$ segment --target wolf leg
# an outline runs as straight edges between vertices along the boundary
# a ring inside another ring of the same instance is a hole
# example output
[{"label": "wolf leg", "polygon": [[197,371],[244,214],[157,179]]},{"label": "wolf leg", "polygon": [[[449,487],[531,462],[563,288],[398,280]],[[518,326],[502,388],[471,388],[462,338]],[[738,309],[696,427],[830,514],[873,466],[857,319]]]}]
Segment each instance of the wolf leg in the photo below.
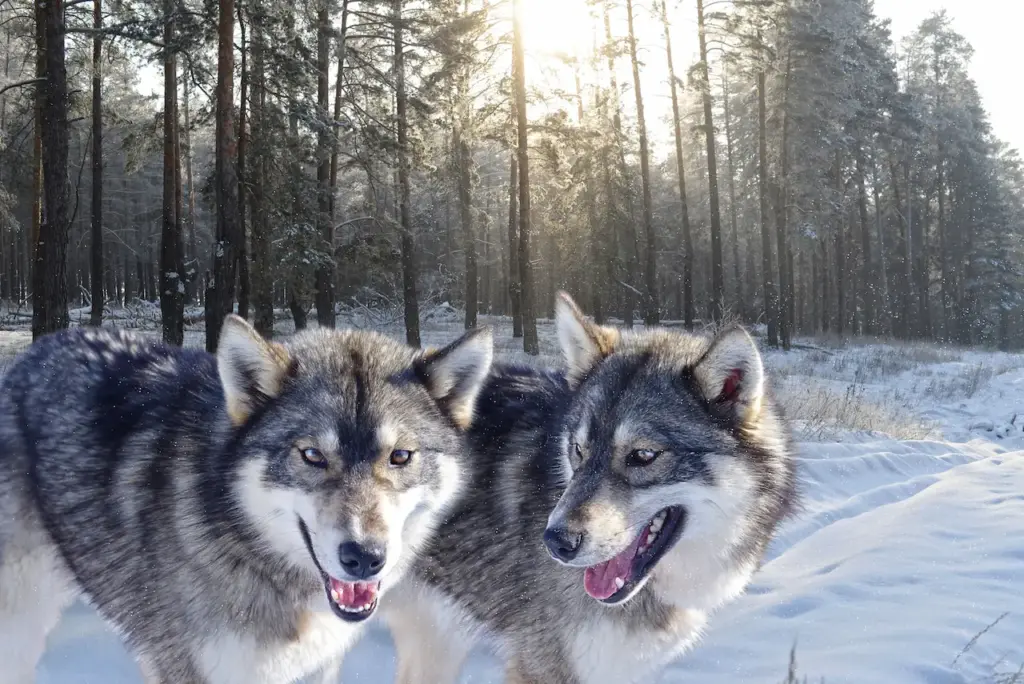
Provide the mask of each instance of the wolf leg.
[{"label": "wolf leg", "polygon": [[409,603],[388,611],[387,620],[394,641],[398,663],[396,684],[455,684],[471,648],[471,642],[455,624],[438,624],[437,615],[426,606]]},{"label": "wolf leg", "polygon": [[34,681],[36,666],[45,649],[47,635],[57,624],[63,611],[74,599],[78,593],[73,579],[64,567],[54,546],[44,539],[43,532],[29,529],[18,532],[11,538],[5,540],[0,552],[0,664],[0,684],[28,684]]}]

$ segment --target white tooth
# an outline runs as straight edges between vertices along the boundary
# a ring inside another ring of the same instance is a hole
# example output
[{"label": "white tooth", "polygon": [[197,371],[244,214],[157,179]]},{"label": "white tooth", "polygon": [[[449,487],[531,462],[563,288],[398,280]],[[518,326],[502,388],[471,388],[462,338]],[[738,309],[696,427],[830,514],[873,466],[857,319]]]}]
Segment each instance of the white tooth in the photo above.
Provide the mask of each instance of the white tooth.
[{"label": "white tooth", "polygon": [[335,602],[340,602],[341,598],[337,591],[333,589],[332,589],[330,593],[332,598]]},{"label": "white tooth", "polygon": [[654,532],[659,532],[662,527],[664,523],[663,519],[657,517],[652,523],[650,527]]},{"label": "white tooth", "polygon": [[646,543],[649,547],[654,542],[656,538],[656,534],[652,534],[647,537]]},{"label": "white tooth", "polygon": [[617,589],[621,589],[625,585],[625,581],[621,578],[616,578],[615,580],[615,584],[617,588]]}]

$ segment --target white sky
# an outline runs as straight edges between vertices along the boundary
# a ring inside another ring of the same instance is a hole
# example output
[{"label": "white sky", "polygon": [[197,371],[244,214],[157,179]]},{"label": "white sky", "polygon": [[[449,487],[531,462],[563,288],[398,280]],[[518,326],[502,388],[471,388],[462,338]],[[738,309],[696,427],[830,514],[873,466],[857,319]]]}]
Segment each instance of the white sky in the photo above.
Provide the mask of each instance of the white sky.
[{"label": "white sky", "polygon": [[892,18],[893,38],[897,41],[914,30],[921,20],[934,11],[945,8],[952,19],[954,28],[970,42],[975,51],[970,72],[977,84],[996,136],[1024,153],[1024,120],[1020,111],[1024,108],[1021,84],[1024,61],[1024,2],[1019,0],[903,0],[875,0],[876,13],[881,17]]}]

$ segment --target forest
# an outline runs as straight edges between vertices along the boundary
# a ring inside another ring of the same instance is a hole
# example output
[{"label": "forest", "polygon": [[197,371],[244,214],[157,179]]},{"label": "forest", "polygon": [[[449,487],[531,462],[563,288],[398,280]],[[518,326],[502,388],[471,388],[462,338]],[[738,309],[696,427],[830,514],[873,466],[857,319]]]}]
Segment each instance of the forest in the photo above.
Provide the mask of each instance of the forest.
[{"label": "forest", "polygon": [[569,291],[597,321],[694,327],[731,319],[756,329],[767,345],[788,348],[799,335],[857,335],[1016,349],[1024,346],[1024,172],[1018,152],[995,137],[969,67],[973,49],[942,10],[926,17],[899,42],[868,0],[302,0],[0,0],[0,300],[11,317],[30,320],[34,337],[68,326],[72,309],[97,326],[117,308],[153,302],[165,341],[181,345],[186,323],[206,320],[207,349],[214,350],[223,316],[234,309],[271,337],[279,316],[292,317],[295,328],[331,325],[353,310],[404,323],[408,343],[419,345],[423,312],[444,304],[464,314],[467,329],[486,315],[507,317],[526,353],[538,352],[536,320],[551,316],[556,291]]}]

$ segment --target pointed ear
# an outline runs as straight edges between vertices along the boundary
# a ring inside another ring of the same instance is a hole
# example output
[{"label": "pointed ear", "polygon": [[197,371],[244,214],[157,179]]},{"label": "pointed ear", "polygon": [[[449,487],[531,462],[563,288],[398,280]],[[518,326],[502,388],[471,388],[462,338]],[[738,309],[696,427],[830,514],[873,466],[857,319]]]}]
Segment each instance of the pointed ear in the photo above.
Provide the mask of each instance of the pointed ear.
[{"label": "pointed ear", "polygon": [[237,315],[229,314],[224,321],[217,348],[217,367],[226,398],[227,411],[233,423],[237,425],[244,423],[260,404],[280,393],[285,378],[289,375],[291,364],[287,351],[280,345],[269,342],[260,336],[249,323]]},{"label": "pointed ear", "polygon": [[703,397],[711,406],[713,411],[745,425],[756,421],[759,415],[764,391],[764,370],[761,356],[753,340],[742,328],[734,327],[720,333],[694,368],[693,373]]},{"label": "pointed ear", "polygon": [[613,352],[621,339],[618,329],[598,325],[586,319],[583,313],[568,294],[559,291],[556,300],[555,322],[560,346],[568,368],[568,377],[570,385],[574,385],[598,363]]},{"label": "pointed ear", "polygon": [[490,328],[485,327],[472,330],[442,349],[429,351],[416,361],[416,373],[439,406],[461,429],[467,429],[472,423],[477,399],[491,368],[493,356],[493,335]]}]

